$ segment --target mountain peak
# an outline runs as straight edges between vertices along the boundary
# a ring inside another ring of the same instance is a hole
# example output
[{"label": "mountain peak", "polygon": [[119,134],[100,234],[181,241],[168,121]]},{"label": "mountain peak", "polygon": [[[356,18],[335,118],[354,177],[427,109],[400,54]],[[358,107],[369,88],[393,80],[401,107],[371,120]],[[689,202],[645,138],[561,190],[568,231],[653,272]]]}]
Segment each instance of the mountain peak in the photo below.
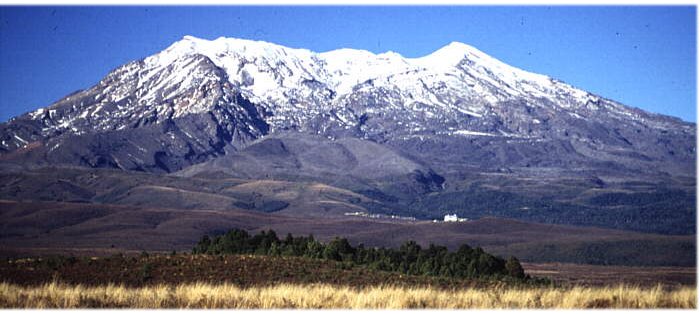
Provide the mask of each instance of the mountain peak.
[{"label": "mountain peak", "polygon": [[444,46],[440,49],[447,49],[466,50],[472,50],[476,48],[461,42],[455,41],[453,41],[448,44]]},{"label": "mountain peak", "polygon": [[486,54],[472,46],[460,42],[454,41],[446,45],[425,56],[414,59],[415,60],[427,67],[432,67],[449,68],[455,66],[467,58],[472,61],[487,60],[493,59]]},{"label": "mountain peak", "polygon": [[177,41],[170,45],[170,47],[191,47],[211,42],[210,40],[205,39],[190,35],[185,35],[178,41]]},{"label": "mountain peak", "polygon": [[475,59],[479,59],[490,58],[487,54],[474,47],[467,44],[461,42],[453,41],[430,54],[424,57],[431,57],[431,56],[442,59],[458,60],[462,60],[465,58]]},{"label": "mountain peak", "polygon": [[181,40],[184,41],[198,41],[203,39],[190,35],[184,35]]},{"label": "mountain peak", "polygon": [[430,54],[432,55],[434,54],[445,55],[447,54],[459,57],[463,57],[469,54],[474,54],[472,55],[481,54],[485,54],[474,47],[461,42],[453,41]]}]

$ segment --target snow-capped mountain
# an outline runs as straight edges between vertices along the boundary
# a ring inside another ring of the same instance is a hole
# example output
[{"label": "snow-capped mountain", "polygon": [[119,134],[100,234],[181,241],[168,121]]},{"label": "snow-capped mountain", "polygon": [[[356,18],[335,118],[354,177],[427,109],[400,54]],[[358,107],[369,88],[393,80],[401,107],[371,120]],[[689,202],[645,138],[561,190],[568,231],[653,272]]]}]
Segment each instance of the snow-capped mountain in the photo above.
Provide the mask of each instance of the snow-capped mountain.
[{"label": "snow-capped mountain", "polygon": [[[364,50],[343,49],[320,53],[263,42],[221,37],[212,41],[187,36],[161,52],[117,68],[93,87],[70,95],[52,105],[13,119],[0,126],[0,150],[8,160],[20,155],[24,160],[170,172],[237,150],[270,133],[293,131],[319,134],[331,138],[352,136],[388,144],[420,154],[416,142],[468,141],[465,162],[479,164],[486,158],[496,167],[537,163],[564,165],[576,160],[592,159],[646,167],[663,164],[664,171],[687,172],[695,155],[695,125],[669,117],[650,113],[605,99],[546,76],[521,70],[503,63],[468,45],[454,42],[424,57],[406,58],[394,52],[375,54]],[[541,147],[529,153],[520,148],[529,146]],[[554,157],[532,157],[557,151]],[[474,149],[490,153],[474,156]],[[514,149],[517,156],[501,156]]]},{"label": "snow-capped mountain", "polygon": [[[222,38],[211,41],[187,36],[159,53],[117,68],[92,87],[73,93],[49,106],[0,123],[0,199],[67,201],[159,206],[244,208],[267,211],[285,210],[296,215],[323,216],[357,210],[430,219],[452,212],[464,217],[500,216],[549,223],[581,224],[655,232],[683,234],[695,233],[695,124],[619,104],[544,75],[532,73],[507,65],[468,45],[453,42],[422,58],[406,58],[392,52],[377,54],[361,50],[343,49],[320,53],[256,41]],[[173,176],[148,175],[171,185],[143,195],[142,174],[85,167],[172,173],[204,186],[177,185]],[[339,188],[352,198],[340,202],[324,190],[295,190],[298,184]],[[244,180],[259,181],[249,193],[234,193],[227,188]],[[40,168],[38,173],[57,171],[64,179],[35,178],[32,168]]]}]

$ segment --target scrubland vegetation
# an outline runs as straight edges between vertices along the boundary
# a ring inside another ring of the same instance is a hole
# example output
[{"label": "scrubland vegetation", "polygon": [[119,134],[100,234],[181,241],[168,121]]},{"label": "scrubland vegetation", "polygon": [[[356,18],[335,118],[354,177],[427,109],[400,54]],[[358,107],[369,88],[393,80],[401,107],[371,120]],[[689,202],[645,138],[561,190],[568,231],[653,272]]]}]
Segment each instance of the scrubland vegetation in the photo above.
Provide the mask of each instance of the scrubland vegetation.
[{"label": "scrubland vegetation", "polygon": [[453,289],[441,289],[430,287],[412,287],[378,286],[359,288],[321,284],[302,285],[294,284],[282,284],[244,288],[229,284],[205,284],[201,283],[174,285],[161,285],[132,288],[119,285],[106,285],[93,287],[52,283],[31,287],[2,283],[0,287],[0,306],[5,308],[221,308],[264,309],[291,308],[316,309],[400,309],[433,308],[455,309],[464,308],[689,308],[696,308],[696,288],[689,287],[666,291],[660,287],[652,288],[642,288],[626,286],[589,288],[577,287],[570,288],[536,287],[529,288]]},{"label": "scrubland vegetation", "polygon": [[391,248],[366,248],[361,244],[353,248],[347,239],[337,237],[326,244],[315,240],[312,235],[305,237],[294,237],[290,234],[283,240],[279,239],[273,230],[265,231],[251,237],[245,230],[233,229],[228,232],[213,239],[205,235],[193,250],[194,254],[250,254],[280,256],[296,256],[317,259],[323,259],[347,263],[351,265],[361,265],[373,270],[397,272],[409,275],[437,276],[463,279],[470,278],[527,279],[523,269],[517,258],[511,256],[506,260],[490,254],[478,247],[473,248],[463,243],[456,251],[449,251],[445,246],[431,245],[425,249],[413,241],[407,241],[397,249]]},{"label": "scrubland vegetation", "polygon": [[696,287],[687,285],[642,286],[610,281],[602,285],[585,286],[561,284],[542,278],[529,278],[516,258],[502,259],[475,248],[464,245],[454,252],[433,244],[425,249],[413,242],[408,242],[398,248],[368,248],[350,245],[346,239],[337,238],[324,244],[310,237],[294,237],[290,235],[281,241],[272,230],[252,236],[241,230],[234,230],[214,238],[206,237],[189,253],[113,255],[108,257],[60,256],[0,260],[0,308],[159,308],[326,309],[517,308],[696,308]]}]

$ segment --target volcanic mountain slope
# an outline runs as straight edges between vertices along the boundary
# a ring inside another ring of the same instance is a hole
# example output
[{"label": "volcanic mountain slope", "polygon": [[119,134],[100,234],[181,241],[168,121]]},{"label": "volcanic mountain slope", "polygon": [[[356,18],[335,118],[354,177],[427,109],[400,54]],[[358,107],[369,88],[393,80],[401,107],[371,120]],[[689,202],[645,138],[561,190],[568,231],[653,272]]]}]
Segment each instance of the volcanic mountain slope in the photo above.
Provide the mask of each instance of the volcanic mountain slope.
[{"label": "volcanic mountain slope", "polygon": [[583,224],[668,233],[694,233],[695,125],[675,118],[649,113],[588,93],[560,81],[509,66],[468,45],[454,42],[422,58],[405,58],[393,52],[378,54],[348,48],[322,53],[248,40],[223,38],[210,41],[187,36],[158,54],[118,67],[92,88],[72,94],[52,105],[18,117],[0,125],[0,160],[6,164],[5,168],[68,165],[190,175],[226,175],[233,178],[262,179],[271,177],[302,182],[324,182],[359,193],[382,205],[366,209],[433,218],[451,211],[474,218],[489,214],[547,222]]},{"label": "volcanic mountain slope", "polygon": [[185,56],[177,62],[160,68],[149,67],[147,61],[135,61],[118,68],[90,89],[77,92],[51,105],[10,121],[2,126],[3,150],[22,153],[20,159],[24,162],[43,164],[73,164],[92,167],[107,167],[158,172],[170,172],[224,153],[234,143],[244,143],[267,133],[268,127],[252,104],[240,96],[227,81],[225,73],[203,55]]},{"label": "volcanic mountain slope", "polygon": [[424,163],[387,146],[370,141],[349,137],[332,140],[316,135],[283,133],[278,135],[270,135],[235,153],[190,167],[177,173],[183,177],[196,176],[226,175],[231,177],[249,179],[271,179],[307,182],[322,182],[326,184],[348,188],[375,198],[379,196],[390,197],[382,194],[388,185],[392,187],[391,197],[409,198],[413,196],[441,190],[445,180]]},{"label": "volcanic mountain slope", "polygon": [[[325,184],[276,180],[251,180],[209,176],[192,178],[108,169],[91,169],[76,167],[47,167],[34,170],[13,171],[8,169],[0,173],[0,193],[2,199],[23,202],[57,202],[71,204],[95,204],[97,209],[104,204],[152,208],[157,207],[181,210],[252,210],[289,216],[311,217],[342,216],[347,212],[366,212],[365,208],[382,205],[360,194]],[[54,223],[61,224],[59,219],[52,219]]]}]

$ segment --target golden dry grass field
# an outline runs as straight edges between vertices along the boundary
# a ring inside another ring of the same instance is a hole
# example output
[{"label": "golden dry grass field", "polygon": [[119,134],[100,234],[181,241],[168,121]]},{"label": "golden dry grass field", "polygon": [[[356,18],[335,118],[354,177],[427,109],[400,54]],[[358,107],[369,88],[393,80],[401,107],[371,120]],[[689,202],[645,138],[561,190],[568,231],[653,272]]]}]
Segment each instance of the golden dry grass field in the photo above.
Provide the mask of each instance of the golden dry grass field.
[{"label": "golden dry grass field", "polygon": [[194,283],[174,285],[160,285],[141,287],[128,287],[120,285],[107,285],[90,287],[81,285],[70,285],[52,282],[37,286],[23,286],[5,283],[0,284],[0,308],[181,308],[298,309],[418,309],[427,308],[450,309],[519,309],[523,308],[546,309],[550,308],[573,309],[598,308],[676,308],[691,309],[696,307],[696,287],[686,287],[669,290],[661,287],[647,288],[620,285],[615,287],[577,287],[562,288],[546,287],[524,288],[486,288],[444,289],[429,287],[374,286],[361,288],[323,284],[280,284],[242,288],[235,285]]}]

